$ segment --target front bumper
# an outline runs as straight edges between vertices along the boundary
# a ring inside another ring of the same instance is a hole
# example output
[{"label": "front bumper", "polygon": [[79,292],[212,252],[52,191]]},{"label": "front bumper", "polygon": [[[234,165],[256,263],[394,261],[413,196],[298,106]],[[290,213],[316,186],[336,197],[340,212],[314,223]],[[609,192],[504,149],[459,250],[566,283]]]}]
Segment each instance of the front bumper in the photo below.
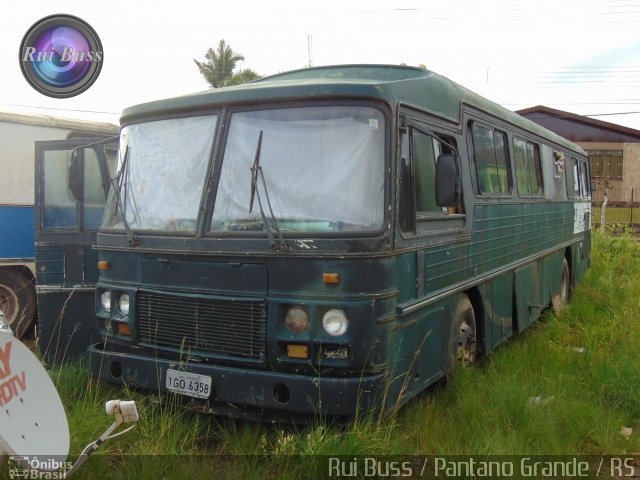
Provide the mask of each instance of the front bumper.
[{"label": "front bumper", "polygon": [[211,377],[213,388],[208,400],[200,400],[203,412],[261,421],[292,420],[309,416],[352,416],[364,413],[380,407],[383,397],[383,373],[354,377],[325,377],[216,365],[177,361],[132,353],[124,353],[108,350],[102,342],[91,346],[86,350],[92,376],[112,383],[125,384],[144,390],[166,392],[166,370],[170,368]]}]

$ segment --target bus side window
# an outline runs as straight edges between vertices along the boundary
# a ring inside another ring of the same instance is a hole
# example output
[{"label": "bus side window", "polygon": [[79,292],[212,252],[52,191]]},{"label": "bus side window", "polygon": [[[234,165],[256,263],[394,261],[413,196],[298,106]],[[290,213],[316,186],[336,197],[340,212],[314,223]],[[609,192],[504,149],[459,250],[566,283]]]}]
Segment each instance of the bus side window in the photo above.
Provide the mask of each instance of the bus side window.
[{"label": "bus side window", "polygon": [[453,153],[453,149],[448,146],[456,144],[454,140],[447,137],[434,136],[409,127],[401,136],[401,145],[398,186],[399,190],[398,199],[398,223],[402,232],[416,234],[416,220],[430,221],[443,218],[450,213],[462,213],[463,209],[461,205],[450,210],[436,205],[435,186],[435,168],[438,155],[445,153]]},{"label": "bus side window", "polygon": [[476,170],[479,193],[482,195],[506,195],[510,193],[509,170],[506,147],[506,135],[502,132],[474,123],[472,129],[475,164]]},{"label": "bus side window", "polygon": [[69,184],[69,170],[72,163],[71,150],[49,150],[44,152],[44,212],[43,216],[44,224],[44,228],[75,228],[78,226],[77,219],[77,207],[78,201],[74,196]]},{"label": "bus side window", "polygon": [[577,159],[571,157],[566,160],[566,166],[565,170],[566,174],[567,196],[570,198],[575,198],[580,196],[580,172]]},{"label": "bus side window", "polygon": [[412,130],[412,155],[415,167],[415,182],[416,212],[442,212],[443,208],[437,206],[435,198],[435,171],[436,153],[434,150],[434,144],[438,142],[431,137],[416,130]]},{"label": "bus side window", "polygon": [[399,226],[402,232],[409,233],[415,232],[415,219],[413,209],[413,187],[410,158],[409,139],[408,133],[403,133],[401,139],[401,152],[399,178],[398,218]]},{"label": "bus side window", "polygon": [[587,163],[581,160],[579,164],[580,168],[580,174],[581,196],[584,198],[590,198],[590,185],[588,172]]},{"label": "bus side window", "polygon": [[108,188],[105,188],[102,172],[100,166],[100,161],[95,150],[87,147],[84,151],[85,164],[84,162],[84,201],[83,220],[85,229],[93,230],[98,228],[101,222]]},{"label": "bus side window", "polygon": [[543,188],[541,170],[541,163],[539,145],[535,143],[516,138],[514,140],[514,154],[516,175],[518,190],[520,196],[530,197],[531,196],[542,196],[543,192]]}]

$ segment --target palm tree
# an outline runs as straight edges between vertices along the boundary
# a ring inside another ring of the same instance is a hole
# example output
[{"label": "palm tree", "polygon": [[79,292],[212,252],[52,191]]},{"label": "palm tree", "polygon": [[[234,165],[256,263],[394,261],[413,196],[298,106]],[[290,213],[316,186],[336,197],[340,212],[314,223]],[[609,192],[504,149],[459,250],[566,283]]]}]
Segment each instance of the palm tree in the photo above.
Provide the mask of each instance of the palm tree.
[{"label": "palm tree", "polygon": [[245,69],[233,74],[231,78],[226,82],[225,86],[237,85],[259,79],[262,77],[250,68]]},{"label": "palm tree", "polygon": [[244,60],[244,56],[232,50],[223,38],[219,43],[216,52],[210,47],[205,55],[206,61],[200,62],[194,59],[194,61],[207,82],[210,84],[211,88],[217,88],[224,87],[233,76],[233,71],[238,61]]}]

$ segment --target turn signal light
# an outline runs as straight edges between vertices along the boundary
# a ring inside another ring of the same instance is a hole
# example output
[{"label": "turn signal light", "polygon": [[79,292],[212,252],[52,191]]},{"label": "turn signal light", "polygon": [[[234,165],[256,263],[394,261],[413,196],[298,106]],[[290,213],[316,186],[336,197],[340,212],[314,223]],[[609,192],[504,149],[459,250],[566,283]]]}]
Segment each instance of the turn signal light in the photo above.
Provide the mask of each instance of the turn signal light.
[{"label": "turn signal light", "polygon": [[98,264],[98,269],[101,270],[108,270],[110,267],[110,265],[108,261],[99,261]]},{"label": "turn signal light", "polygon": [[340,282],[340,277],[339,273],[323,273],[323,283],[326,284],[339,284]]},{"label": "turn signal light", "polygon": [[129,325],[124,323],[119,323],[117,328],[118,334],[125,336],[131,336],[131,331]]},{"label": "turn signal light", "polygon": [[309,359],[309,354],[307,345],[291,344],[287,344],[287,356],[291,358],[305,359]]}]

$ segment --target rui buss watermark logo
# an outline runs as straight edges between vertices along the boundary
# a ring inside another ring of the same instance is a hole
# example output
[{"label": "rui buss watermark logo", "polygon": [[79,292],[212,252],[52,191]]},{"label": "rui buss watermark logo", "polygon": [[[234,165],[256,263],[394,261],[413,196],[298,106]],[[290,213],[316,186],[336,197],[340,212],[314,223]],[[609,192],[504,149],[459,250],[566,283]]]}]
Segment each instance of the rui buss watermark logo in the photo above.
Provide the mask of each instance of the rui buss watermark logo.
[{"label": "rui buss watermark logo", "polygon": [[27,82],[36,90],[45,95],[56,98],[66,98],[76,96],[88,89],[97,79],[102,67],[104,56],[101,42],[95,30],[86,21],[71,15],[59,14],[46,17],[35,23],[27,32],[21,42],[19,54],[20,67]]}]

